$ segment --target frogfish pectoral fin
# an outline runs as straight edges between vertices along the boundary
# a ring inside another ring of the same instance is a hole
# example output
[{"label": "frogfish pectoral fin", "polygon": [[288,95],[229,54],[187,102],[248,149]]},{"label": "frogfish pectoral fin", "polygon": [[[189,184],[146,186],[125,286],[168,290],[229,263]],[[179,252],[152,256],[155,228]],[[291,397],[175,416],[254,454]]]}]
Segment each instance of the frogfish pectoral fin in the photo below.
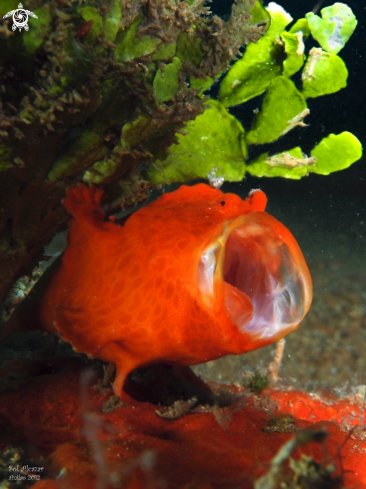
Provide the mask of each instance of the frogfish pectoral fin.
[{"label": "frogfish pectoral fin", "polygon": [[93,323],[93,317],[85,306],[76,308],[61,306],[56,306],[53,310],[53,320],[52,322],[54,330],[53,332],[59,335],[62,340],[70,343],[75,351],[79,352],[83,352],[92,357],[97,357],[103,346],[103,332],[98,333],[98,330]]},{"label": "frogfish pectoral fin", "polygon": [[216,245],[211,244],[208,250],[216,250],[215,254],[206,251],[202,256],[199,273],[205,291],[215,290],[215,281],[224,281],[224,303],[229,317],[242,333],[249,335],[252,340],[264,345],[277,341],[297,327],[310,307],[312,296],[312,281],[303,255],[295,239],[286,227],[265,212],[255,212],[242,216],[228,224],[222,239],[217,240]]}]

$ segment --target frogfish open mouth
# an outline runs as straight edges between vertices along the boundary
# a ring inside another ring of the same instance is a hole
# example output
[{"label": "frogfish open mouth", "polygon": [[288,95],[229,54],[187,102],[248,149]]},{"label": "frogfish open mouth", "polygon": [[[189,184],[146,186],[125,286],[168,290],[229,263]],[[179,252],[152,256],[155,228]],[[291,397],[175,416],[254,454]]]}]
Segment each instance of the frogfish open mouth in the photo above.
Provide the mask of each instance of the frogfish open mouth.
[{"label": "frogfish open mouth", "polygon": [[134,369],[160,362],[176,365],[198,364],[230,354],[241,354],[276,341],[296,329],[308,310],[312,299],[312,281],[302,253],[294,238],[285,226],[264,211],[267,199],[263,191],[252,191],[245,201],[233,194],[225,194],[204,184],[198,184],[191,187],[185,186],[163,196],[131,215],[123,227],[105,220],[101,204],[102,190],[80,186],[68,190],[64,205],[75,218],[71,220],[67,247],[42,301],[39,313],[43,327],[71,343],[76,350],[117,365],[114,393],[121,397],[126,376]]}]

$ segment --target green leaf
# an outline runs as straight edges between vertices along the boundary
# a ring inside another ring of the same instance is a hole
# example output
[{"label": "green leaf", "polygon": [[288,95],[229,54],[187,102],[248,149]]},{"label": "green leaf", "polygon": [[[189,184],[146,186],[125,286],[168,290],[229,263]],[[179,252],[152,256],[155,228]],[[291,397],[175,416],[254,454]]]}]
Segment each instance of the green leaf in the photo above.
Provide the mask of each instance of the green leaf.
[{"label": "green leaf", "polygon": [[302,94],[298,91],[292,81],[283,76],[279,76],[273,80],[266,93],[263,102],[261,111],[258,114],[251,130],[246,136],[246,140],[247,144],[263,144],[272,142],[276,140],[281,136],[285,134],[298,125],[303,125],[303,118],[309,113],[305,99]]},{"label": "green leaf", "polygon": [[220,74],[212,78],[208,76],[207,75],[206,79],[198,78],[194,78],[191,76],[189,80],[191,87],[196,90],[200,90],[199,95],[202,95],[204,91],[206,91],[220,76]]},{"label": "green leaf", "polygon": [[122,133],[121,142],[123,148],[127,149],[132,148],[138,144],[144,141],[155,132],[160,125],[158,121],[150,118],[144,115],[139,115],[133,122],[125,124],[122,129]]},{"label": "green leaf", "polygon": [[285,11],[282,7],[274,2],[270,2],[266,8],[266,9],[270,14],[271,20],[271,24],[268,30],[265,35],[274,39],[279,38],[280,34],[284,31],[286,27],[293,19],[289,13]]},{"label": "green leaf", "polygon": [[325,8],[321,10],[322,19],[310,11],[306,16],[312,36],[317,40],[323,49],[331,53],[336,54],[343,48],[357,26],[357,21],[351,9],[346,5],[342,3],[336,3],[333,5]]},{"label": "green leaf", "polygon": [[233,65],[223,80],[220,87],[219,100],[227,107],[239,104],[263,93],[274,78],[281,74],[282,68],[281,56],[283,53],[283,48],[274,39],[265,36],[256,43],[252,43],[247,46],[244,56]]},{"label": "green leaf", "polygon": [[23,43],[26,50],[29,54],[33,54],[40,48],[44,41],[44,40],[51,30],[52,16],[48,5],[43,7],[35,10],[34,13],[38,17],[27,33],[23,37]]},{"label": "green leaf", "polygon": [[180,59],[183,64],[186,60],[187,61],[195,66],[198,67],[205,53],[202,50],[201,45],[202,39],[198,36],[191,36],[189,39],[186,32],[182,32],[179,36],[177,42],[176,56]]},{"label": "green leaf", "polygon": [[322,140],[311,152],[311,156],[316,157],[317,160],[315,165],[308,170],[311,172],[326,175],[336,171],[342,170],[349,167],[353,163],[362,157],[362,146],[359,140],[352,134],[348,132],[344,132],[338,135],[331,134]]},{"label": "green leaf", "polygon": [[284,43],[285,48],[286,58],[283,63],[283,73],[286,77],[290,77],[299,70],[300,70],[303,64],[305,59],[304,50],[303,35],[301,31],[293,34],[286,32],[281,33],[281,38]]},{"label": "green leaf", "polygon": [[154,53],[152,57],[153,60],[163,60],[170,59],[174,56],[176,51],[176,47],[175,43],[169,43],[167,44],[163,43],[158,47]]},{"label": "green leaf", "polygon": [[89,6],[87,6],[85,7],[78,8],[78,11],[84,20],[88,22],[88,21],[93,20],[92,29],[98,37],[104,31],[103,22],[102,18],[97,9],[93,7]]},{"label": "green leaf", "polygon": [[315,162],[315,158],[309,158],[304,156],[300,147],[295,147],[285,152],[271,156],[267,153],[262,154],[255,160],[247,166],[247,171],[252,175],[258,177],[279,177],[293,179],[297,180],[304,176],[308,175],[309,169]]},{"label": "green leaf", "polygon": [[120,0],[114,0],[108,12],[108,17],[104,21],[105,33],[107,41],[113,42],[115,39],[118,32],[119,26],[122,16],[122,6]]},{"label": "green leaf", "polygon": [[304,41],[308,38],[310,34],[310,30],[308,22],[305,18],[303,18],[296,21],[296,22],[291,28],[289,31],[290,33],[294,34],[301,31],[303,32],[303,39]]},{"label": "green leaf", "polygon": [[111,159],[107,159],[106,161],[102,160],[94,163],[92,167],[84,173],[83,180],[85,183],[92,184],[103,184],[107,182],[110,176],[114,176],[119,166],[117,162]]},{"label": "green leaf", "polygon": [[57,158],[51,170],[48,175],[49,180],[56,181],[62,178],[73,175],[82,170],[87,168],[95,162],[103,158],[108,151],[107,147],[103,144],[104,142],[103,138],[94,132],[86,130],[82,135],[77,138],[66,152],[61,157]]},{"label": "green leaf", "polygon": [[172,63],[166,65],[163,72],[159,69],[156,74],[153,83],[153,90],[159,104],[171,100],[175,96],[178,91],[179,87],[179,72],[182,66],[182,63],[178,57],[174,57]]},{"label": "green leaf", "polygon": [[245,172],[245,160],[247,156],[247,151],[244,141],[244,130],[236,118],[229,114],[222,104],[214,100],[206,102],[210,107],[205,112],[192,121],[185,124],[184,131],[187,135],[177,134],[178,144],[174,144],[169,148],[167,158],[163,161],[158,160],[148,167],[145,177],[153,184],[177,182],[186,182],[198,178],[208,178],[214,180],[214,178],[222,178],[229,181],[241,181]]},{"label": "green leaf", "polygon": [[266,22],[270,23],[271,19],[271,17],[270,13],[267,9],[263,7],[262,2],[261,0],[256,0],[256,1],[250,11],[251,19],[250,17],[249,25],[260,24],[266,23]]},{"label": "green leaf", "polygon": [[142,19],[139,15],[135,20],[123,33],[119,33],[116,40],[117,47],[114,52],[117,62],[127,62],[140,57],[145,56],[154,52],[157,46],[162,40],[148,36],[139,37],[137,34],[138,27]]},{"label": "green leaf", "polygon": [[309,56],[304,68],[302,76],[303,89],[302,92],[306,98],[310,97],[314,98],[320,96],[336,92],[347,86],[347,82],[348,72],[345,64],[339,56],[324,51],[320,48],[314,48],[310,51]]},{"label": "green leaf", "polygon": [[3,144],[0,144],[0,173],[14,166],[11,156],[13,152],[11,146]]}]

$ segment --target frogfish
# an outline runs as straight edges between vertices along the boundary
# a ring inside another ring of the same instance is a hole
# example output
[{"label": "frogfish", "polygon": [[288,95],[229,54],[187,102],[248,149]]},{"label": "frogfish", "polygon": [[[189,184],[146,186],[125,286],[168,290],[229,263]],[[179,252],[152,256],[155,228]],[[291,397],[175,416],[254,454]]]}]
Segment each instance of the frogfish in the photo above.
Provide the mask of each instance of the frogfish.
[{"label": "frogfish", "polygon": [[39,311],[40,322],[44,328],[71,343],[75,350],[116,365],[116,376],[113,386],[116,396],[124,397],[123,388],[127,375],[137,368],[159,363],[181,366],[199,364],[231,354],[241,354],[277,341],[297,327],[309,309],[312,298],[312,280],[303,255],[295,239],[286,227],[265,211],[267,198],[261,190],[253,190],[245,201],[235,194],[226,194],[205,184],[182,186],[177,190],[167,193],[130,216],[122,227],[106,219],[101,203],[104,191],[80,185],[69,189],[63,204],[73,217],[69,224],[68,245],[43,297]]}]

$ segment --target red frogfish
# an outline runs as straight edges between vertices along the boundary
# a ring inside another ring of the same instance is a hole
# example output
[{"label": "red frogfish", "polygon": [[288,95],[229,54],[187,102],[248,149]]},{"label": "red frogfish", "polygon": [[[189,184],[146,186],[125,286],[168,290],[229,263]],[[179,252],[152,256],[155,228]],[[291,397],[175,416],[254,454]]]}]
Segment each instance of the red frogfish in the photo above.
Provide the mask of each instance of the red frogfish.
[{"label": "red frogfish", "polygon": [[241,354],[279,340],[297,327],[308,310],[312,299],[312,281],[302,253],[295,239],[285,226],[264,211],[267,199],[261,190],[252,191],[245,201],[234,194],[225,194],[204,184],[182,186],[174,192],[167,193],[130,216],[123,227],[106,220],[101,204],[102,190],[80,185],[69,190],[63,204],[73,217],[69,225],[68,246],[44,296],[40,309],[40,317],[43,327],[71,343],[75,350],[116,365],[116,377],[113,385],[116,396],[124,397],[123,386],[128,374],[136,368],[161,363],[181,366],[199,364],[230,354]]}]

